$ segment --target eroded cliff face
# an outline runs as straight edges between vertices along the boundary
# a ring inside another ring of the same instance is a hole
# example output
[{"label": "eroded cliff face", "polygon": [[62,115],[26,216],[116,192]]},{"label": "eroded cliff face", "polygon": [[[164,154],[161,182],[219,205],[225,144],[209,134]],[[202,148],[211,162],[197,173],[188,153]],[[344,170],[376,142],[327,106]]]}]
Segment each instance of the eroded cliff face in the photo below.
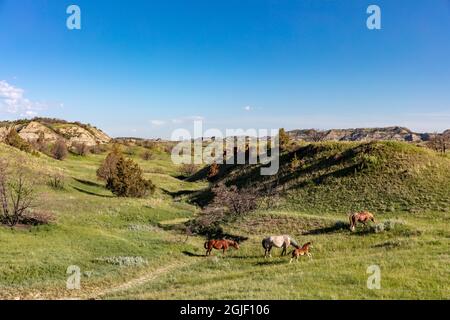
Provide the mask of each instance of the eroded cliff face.
[{"label": "eroded cliff face", "polygon": [[[320,131],[312,129],[288,131],[288,133],[293,140],[301,140],[310,142],[313,141],[376,141],[391,140],[398,141],[417,142],[428,141],[432,135],[427,133],[417,133],[413,132],[407,128],[401,127],[387,127],[383,128],[367,128],[345,129],[335,129]],[[450,130],[446,130],[443,134],[450,134]]]},{"label": "eroded cliff face", "polygon": [[74,123],[63,122],[59,123],[54,121],[48,123],[32,120],[27,122],[27,121],[3,123],[0,127],[0,141],[3,141],[10,130],[14,128],[18,133],[20,137],[29,142],[36,141],[42,134],[45,142],[52,143],[61,139],[65,141],[69,147],[75,144],[84,144],[88,146],[93,146],[100,144],[108,143],[111,139],[109,136],[100,130],[91,126]]},{"label": "eroded cliff face", "polygon": [[60,138],[58,134],[57,134],[52,130],[45,126],[37,122],[32,121],[29,124],[22,128],[17,128],[16,126],[16,130],[19,129],[19,136],[25,140],[30,142],[35,141],[38,139],[41,134],[43,134],[44,140],[47,142],[54,142],[58,140]]}]

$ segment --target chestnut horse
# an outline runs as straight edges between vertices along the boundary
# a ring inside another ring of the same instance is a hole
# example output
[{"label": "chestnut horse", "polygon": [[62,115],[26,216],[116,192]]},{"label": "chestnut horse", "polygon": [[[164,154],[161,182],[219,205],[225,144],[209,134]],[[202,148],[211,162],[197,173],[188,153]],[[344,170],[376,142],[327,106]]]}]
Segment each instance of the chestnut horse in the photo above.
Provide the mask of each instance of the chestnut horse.
[{"label": "chestnut horse", "polygon": [[231,246],[235,248],[235,249],[239,249],[239,244],[235,241],[224,239],[226,240],[211,240],[207,241],[204,243],[204,247],[206,250],[206,256],[210,255],[211,252],[213,248],[218,250],[222,250],[225,255],[225,251]]},{"label": "chestnut horse", "polygon": [[298,262],[298,260],[299,256],[303,256],[305,255],[312,259],[312,255],[309,251],[312,245],[311,242],[309,242],[305,244],[300,248],[298,248],[292,251],[292,257],[290,261],[291,264],[294,258],[296,259],[296,262]]},{"label": "chestnut horse", "polygon": [[351,213],[349,217],[350,225],[350,230],[353,231],[356,229],[356,225],[358,222],[363,223],[364,227],[366,224],[366,222],[370,220],[371,221],[375,223],[374,215],[371,213],[367,211],[361,211],[363,212]]}]

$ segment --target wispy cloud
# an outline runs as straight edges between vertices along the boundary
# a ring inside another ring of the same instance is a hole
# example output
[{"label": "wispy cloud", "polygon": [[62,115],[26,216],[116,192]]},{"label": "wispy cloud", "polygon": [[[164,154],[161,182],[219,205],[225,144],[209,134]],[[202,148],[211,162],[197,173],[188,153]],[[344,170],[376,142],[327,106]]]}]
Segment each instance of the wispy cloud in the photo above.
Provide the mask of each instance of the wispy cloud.
[{"label": "wispy cloud", "polygon": [[200,116],[186,116],[188,117],[183,117],[171,119],[171,122],[174,124],[180,124],[188,122],[199,121],[204,121],[205,119],[204,117]]},{"label": "wispy cloud", "polygon": [[244,107],[244,110],[247,111],[251,111],[252,109],[253,108],[249,105],[248,105]]},{"label": "wispy cloud", "polygon": [[166,122],[162,120],[151,120],[150,123],[155,126],[163,126]]},{"label": "wispy cloud", "polygon": [[10,84],[4,80],[0,80],[0,109],[8,113],[13,114],[17,114],[28,117],[36,116],[38,112],[48,107],[45,103],[33,101],[25,97],[24,93],[24,89],[16,87]]}]

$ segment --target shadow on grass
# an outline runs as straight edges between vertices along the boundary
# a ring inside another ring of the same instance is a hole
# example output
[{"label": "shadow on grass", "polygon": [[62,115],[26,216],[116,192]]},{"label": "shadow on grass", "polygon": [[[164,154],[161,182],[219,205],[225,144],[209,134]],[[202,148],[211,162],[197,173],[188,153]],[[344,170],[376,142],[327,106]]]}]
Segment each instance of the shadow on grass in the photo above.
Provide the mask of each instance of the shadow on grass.
[{"label": "shadow on grass", "polygon": [[97,197],[110,198],[114,198],[114,196],[110,195],[104,195],[92,192],[76,187],[77,186],[72,186],[75,190],[80,192],[83,193],[90,195],[97,196]]},{"label": "shadow on grass", "polygon": [[259,261],[254,264],[257,266],[261,266],[278,265],[285,264],[289,263],[289,259],[280,259],[268,258],[263,261]]},{"label": "shadow on grass", "polygon": [[101,184],[94,182],[86,180],[80,179],[73,177],[72,177],[74,180],[80,183],[88,186],[99,187],[103,188],[104,186]]},{"label": "shadow on grass", "polygon": [[193,253],[189,251],[183,251],[182,253],[187,256],[192,257],[206,257],[205,254],[201,254]]},{"label": "shadow on grass", "polygon": [[303,233],[303,235],[317,235],[334,233],[339,232],[344,230],[348,230],[349,225],[342,222],[338,222],[331,226],[325,227],[324,227],[308,231]]}]

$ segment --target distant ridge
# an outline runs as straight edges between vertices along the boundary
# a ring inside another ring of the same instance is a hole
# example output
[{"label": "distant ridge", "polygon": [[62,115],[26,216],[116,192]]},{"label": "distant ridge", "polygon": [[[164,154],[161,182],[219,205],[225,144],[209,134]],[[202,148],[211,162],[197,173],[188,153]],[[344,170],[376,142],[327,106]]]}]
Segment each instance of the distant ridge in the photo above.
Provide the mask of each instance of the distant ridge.
[{"label": "distant ridge", "polygon": [[[437,134],[433,133],[416,133],[407,128],[398,126],[392,126],[394,127],[371,128],[338,129],[323,130],[309,129],[299,129],[286,132],[293,140],[310,142],[321,141],[389,141],[424,142],[429,140]],[[442,133],[437,135],[450,135],[450,128]]]}]

